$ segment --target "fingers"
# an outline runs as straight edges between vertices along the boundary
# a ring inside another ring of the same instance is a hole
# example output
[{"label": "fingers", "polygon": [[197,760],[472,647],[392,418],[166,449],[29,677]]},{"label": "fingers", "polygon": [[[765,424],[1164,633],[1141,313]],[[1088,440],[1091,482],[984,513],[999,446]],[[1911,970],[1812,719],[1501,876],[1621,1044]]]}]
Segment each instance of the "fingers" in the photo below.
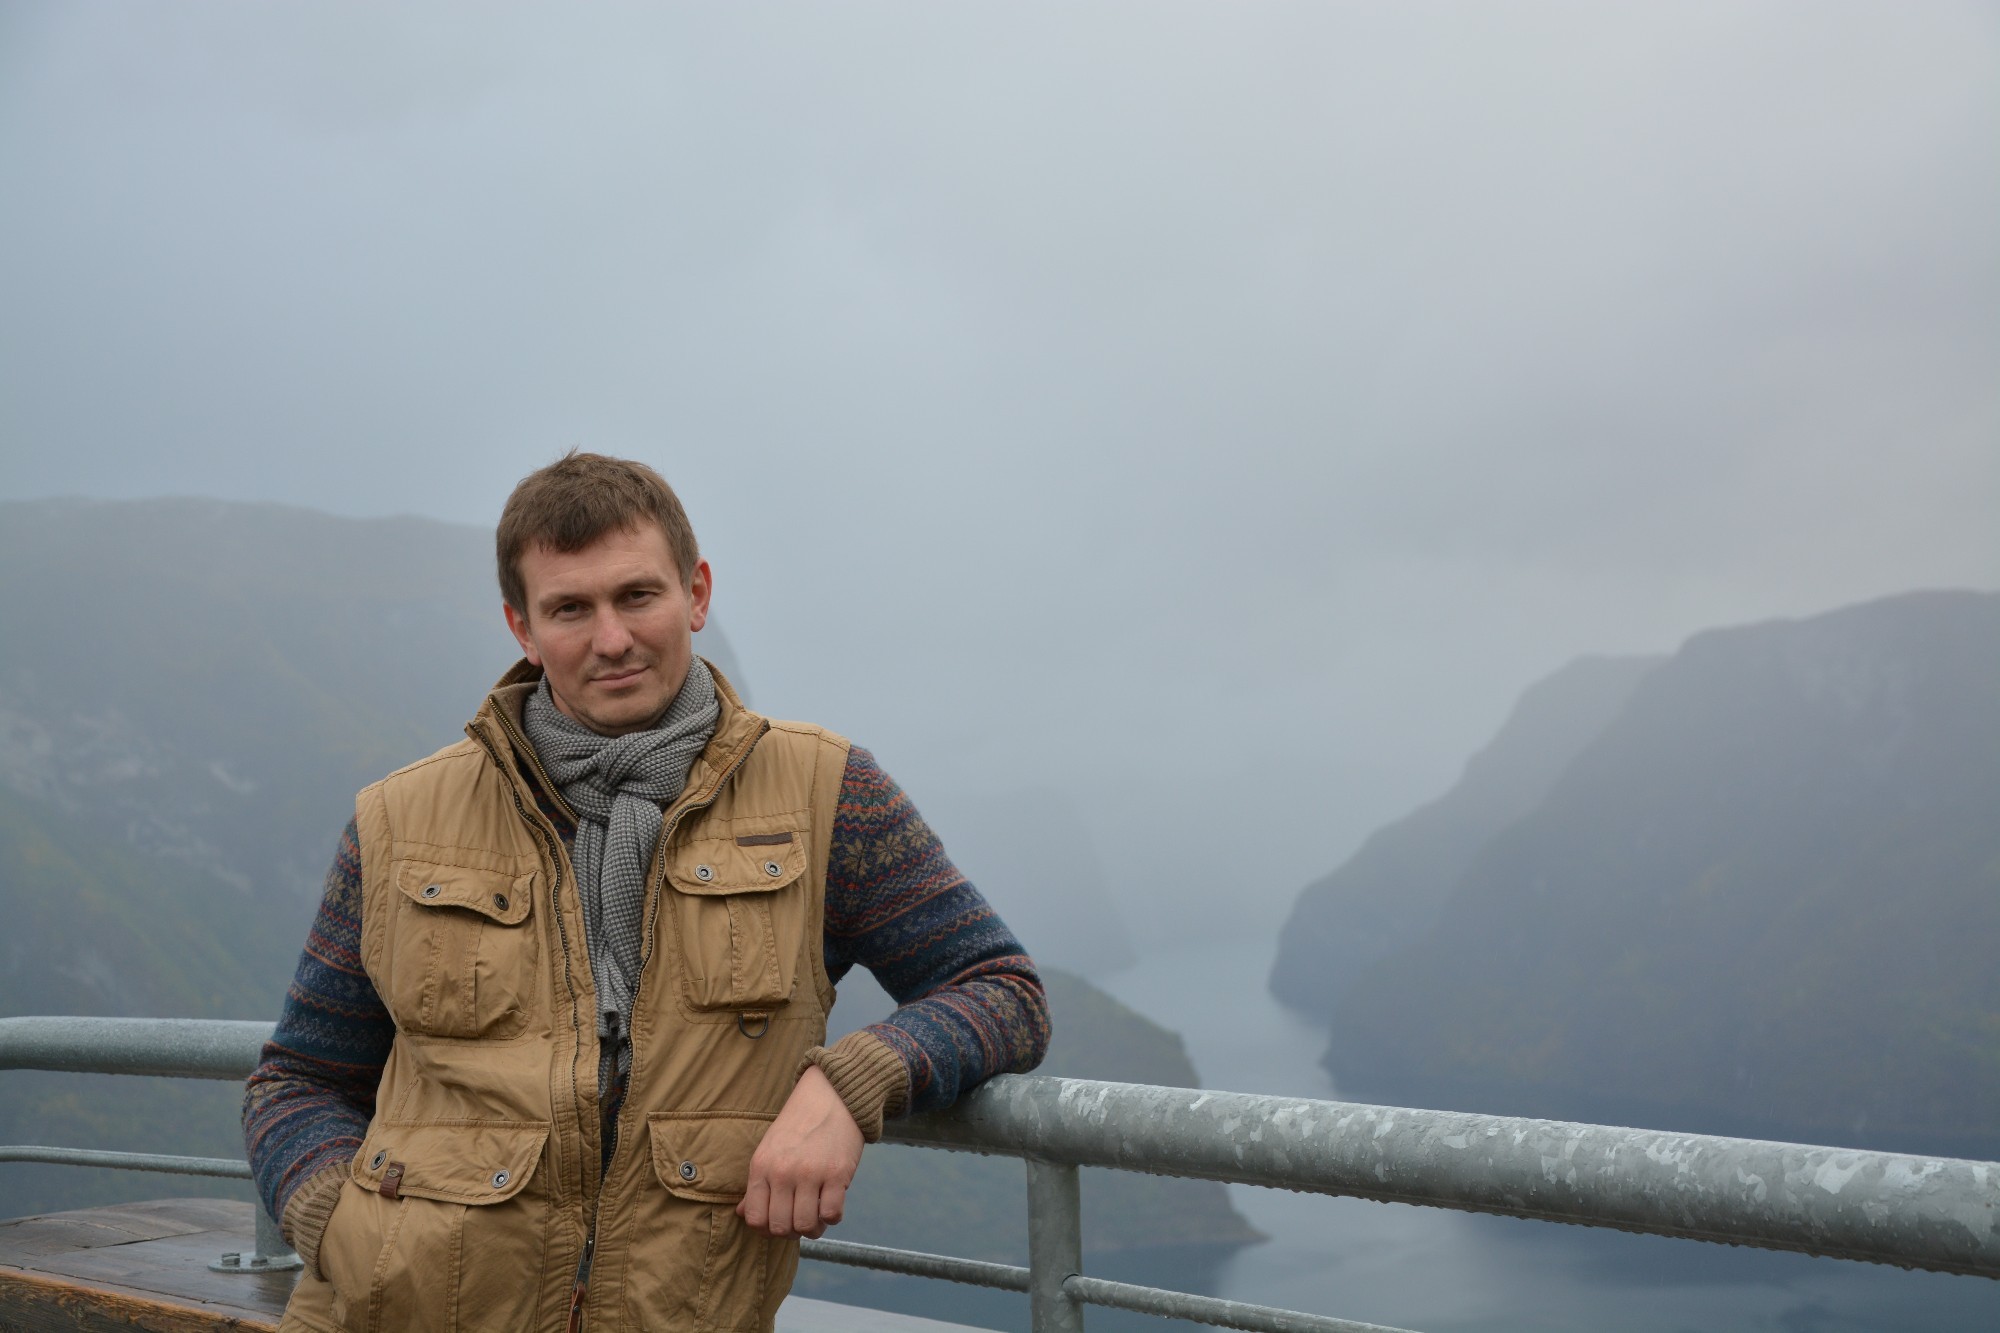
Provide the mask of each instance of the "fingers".
[{"label": "fingers", "polygon": [[794,1194],[792,1215],[793,1229],[797,1234],[804,1235],[812,1232],[817,1228],[823,1229],[824,1221],[820,1204],[821,1189],[817,1182],[809,1180],[801,1184]]},{"label": "fingers", "polygon": [[837,1174],[823,1181],[807,1178],[793,1182],[782,1172],[762,1172],[753,1161],[752,1175],[744,1197],[735,1210],[749,1228],[780,1239],[794,1235],[817,1239],[830,1227],[843,1219],[846,1184]]},{"label": "fingers", "polygon": [[837,1224],[843,1220],[845,1192],[848,1180],[836,1175],[825,1182],[819,1192],[819,1215],[822,1227]]},{"label": "fingers", "polygon": [[769,1187],[766,1175],[753,1160],[748,1184],[744,1198],[737,1206],[736,1211],[746,1224],[754,1230],[762,1231],[766,1229],[770,1213]]},{"label": "fingers", "polygon": [[794,1234],[794,1216],[795,1200],[799,1192],[792,1184],[781,1176],[774,1176],[770,1184],[768,1218],[761,1230],[774,1237],[783,1238]]}]

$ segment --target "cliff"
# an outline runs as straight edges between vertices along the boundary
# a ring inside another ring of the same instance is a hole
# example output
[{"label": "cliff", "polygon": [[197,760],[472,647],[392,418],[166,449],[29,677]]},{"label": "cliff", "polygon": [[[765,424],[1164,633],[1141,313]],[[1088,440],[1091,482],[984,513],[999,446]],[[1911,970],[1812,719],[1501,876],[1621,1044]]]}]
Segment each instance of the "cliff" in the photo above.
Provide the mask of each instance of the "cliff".
[{"label": "cliff", "polygon": [[1815,617],[1702,633],[1646,675],[1600,731],[1569,758],[1534,807],[1484,839],[1451,882],[1425,885],[1442,903],[1429,927],[1370,966],[1321,1013],[1332,1032],[1326,1060],[1345,1096],[1985,1157],[2000,1154],[2000,991],[2000,680],[2000,595],[1912,593]]}]

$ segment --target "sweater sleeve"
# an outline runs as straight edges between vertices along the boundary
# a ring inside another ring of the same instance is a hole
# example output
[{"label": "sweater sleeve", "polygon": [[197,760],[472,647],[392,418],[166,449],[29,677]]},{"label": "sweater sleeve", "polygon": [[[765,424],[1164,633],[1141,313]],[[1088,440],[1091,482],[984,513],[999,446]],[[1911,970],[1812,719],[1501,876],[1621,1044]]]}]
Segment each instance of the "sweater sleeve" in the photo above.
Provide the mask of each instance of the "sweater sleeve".
[{"label": "sweater sleeve", "polygon": [[393,1041],[394,1026],[360,961],[361,869],[357,828],[351,820],[342,836],[316,916],[274,1032],[246,1086],[243,1114],[247,1153],[260,1198],[273,1219],[284,1219],[286,1206],[304,1183],[330,1167],[346,1165],[360,1146],[374,1111],[377,1087]]},{"label": "sweater sleeve", "polygon": [[[862,1031],[898,1056],[908,1077],[906,1096],[887,1095],[884,1111],[890,1115],[942,1107],[994,1073],[1033,1069],[1045,1054],[1050,1030],[1045,992],[1032,961],[986,900],[955,866],[907,796],[865,749],[850,751],[834,827],[826,888],[825,947],[828,976],[837,982],[856,963],[867,968],[900,1006],[885,1020]],[[861,1042],[857,1032],[835,1048]]]}]

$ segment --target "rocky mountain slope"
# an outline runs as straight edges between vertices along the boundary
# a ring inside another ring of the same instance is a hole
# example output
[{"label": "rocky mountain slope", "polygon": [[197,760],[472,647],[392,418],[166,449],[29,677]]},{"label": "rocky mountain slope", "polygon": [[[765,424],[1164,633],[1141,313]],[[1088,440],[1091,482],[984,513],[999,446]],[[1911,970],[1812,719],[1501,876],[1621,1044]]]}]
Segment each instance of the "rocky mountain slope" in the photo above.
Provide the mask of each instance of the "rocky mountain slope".
[{"label": "rocky mountain slope", "polygon": [[1444,902],[1429,929],[1375,963],[1322,1013],[1333,1033],[1327,1061],[1347,1096],[1979,1156],[2000,1156],[2000,767],[2000,595],[1941,592],[1904,595],[1815,617],[1700,634],[1639,682],[1622,708],[1566,762],[1535,807],[1486,838],[1450,885],[1427,884]]},{"label": "rocky mountain slope", "polygon": [[1415,941],[1434,925],[1448,897],[1480,849],[1496,834],[1536,808],[1568,764],[1614,717],[1661,659],[1592,657],[1574,662],[1529,688],[1493,740],[1469,761],[1459,781],[1441,798],[1372,834],[1349,861],[1303,890],[1281,934],[1270,987],[1286,1003],[1307,1013],[1327,1013],[1366,968]]}]

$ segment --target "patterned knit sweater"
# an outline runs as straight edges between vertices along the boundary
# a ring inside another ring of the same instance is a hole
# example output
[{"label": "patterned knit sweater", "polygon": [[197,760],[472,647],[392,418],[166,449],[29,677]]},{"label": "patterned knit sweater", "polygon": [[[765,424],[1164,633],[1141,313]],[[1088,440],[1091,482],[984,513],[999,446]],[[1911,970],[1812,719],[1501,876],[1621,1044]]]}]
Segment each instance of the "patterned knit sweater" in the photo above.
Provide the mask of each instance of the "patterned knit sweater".
[{"label": "patterned knit sweater", "polygon": [[[857,963],[867,968],[900,1006],[887,1020],[864,1030],[900,1057],[909,1082],[886,1099],[888,1114],[941,1107],[993,1073],[1026,1071],[1041,1061],[1050,1032],[1041,980],[1019,942],[954,865],[906,795],[864,748],[851,748],[836,815],[826,884],[824,954],[828,975],[837,982]],[[345,1167],[362,1143],[395,1027],[360,963],[361,866],[356,828],[350,820],[328,876],[323,898],[272,1038],[247,1085],[243,1115],[248,1153],[263,1204],[278,1219],[299,1186],[331,1166]],[[543,808],[568,844],[575,830],[558,806],[543,797]]]}]

